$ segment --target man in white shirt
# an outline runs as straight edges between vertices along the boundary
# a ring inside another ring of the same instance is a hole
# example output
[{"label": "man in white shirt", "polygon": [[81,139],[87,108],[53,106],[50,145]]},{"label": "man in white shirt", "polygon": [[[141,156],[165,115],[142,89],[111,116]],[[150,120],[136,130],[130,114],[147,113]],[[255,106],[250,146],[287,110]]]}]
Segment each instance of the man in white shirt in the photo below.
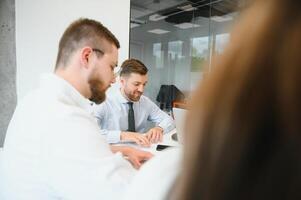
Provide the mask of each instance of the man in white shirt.
[{"label": "man in white shirt", "polygon": [[[143,146],[148,146],[152,143],[156,143],[162,140],[163,134],[175,128],[174,121],[169,115],[164,112],[154,103],[147,97],[143,95],[144,88],[147,83],[148,78],[147,74],[148,70],[144,64],[140,61],[135,59],[128,59],[121,64],[120,81],[121,86],[119,90],[112,94],[101,104],[94,107],[95,116],[101,128],[100,132],[107,137],[107,141],[110,143],[117,143],[121,141],[132,141]],[[149,130],[147,130],[147,121],[155,122],[155,126]]]},{"label": "man in white shirt", "polygon": [[[99,128],[91,110],[91,101],[101,103],[105,98],[105,91],[115,79],[113,71],[117,64],[119,43],[113,34],[99,22],[88,19],[79,19],[71,24],[64,33],[60,41],[55,73],[44,76],[41,80],[39,88],[29,94],[22,100],[18,104],[7,131],[3,152],[3,173],[1,177],[3,187],[4,199],[44,200],[61,199],[87,199],[91,200],[102,199],[120,199],[136,171],[120,153],[113,154],[108,144],[99,132]],[[135,155],[134,159],[140,160],[147,160],[152,155],[126,147],[123,152]],[[113,148],[113,151],[121,150]]]}]

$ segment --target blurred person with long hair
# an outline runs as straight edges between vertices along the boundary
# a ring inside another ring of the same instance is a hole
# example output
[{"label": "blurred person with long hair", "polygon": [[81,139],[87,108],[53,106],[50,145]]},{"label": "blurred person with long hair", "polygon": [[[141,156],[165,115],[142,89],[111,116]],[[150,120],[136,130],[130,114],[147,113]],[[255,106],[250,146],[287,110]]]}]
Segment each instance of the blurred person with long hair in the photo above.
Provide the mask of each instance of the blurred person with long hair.
[{"label": "blurred person with long hair", "polygon": [[237,199],[301,199],[300,185],[301,181],[301,66],[300,52],[301,48],[301,2],[292,0],[257,0],[244,14],[241,20],[233,31],[230,43],[223,56],[214,62],[214,70],[210,76],[196,92],[191,103],[191,111],[188,115],[186,127],[187,136],[185,139],[183,169],[173,190],[172,199],[197,199],[208,200]]},{"label": "blurred person with long hair", "polygon": [[[157,171],[160,177],[149,179],[158,182],[143,184],[143,188],[147,188],[147,199],[215,200],[234,199],[301,199],[300,185],[301,181],[301,65],[301,56],[299,51],[301,47],[301,2],[294,0],[255,0],[245,11],[232,32],[230,42],[222,56],[213,59],[213,71],[195,92],[192,99],[186,122],[186,130],[184,140],[183,159],[176,159],[172,156],[164,156],[165,160],[157,157],[145,164],[133,182],[134,186],[139,186],[139,179],[143,180],[142,173],[147,174],[147,170],[151,172],[149,165],[160,168],[162,172]],[[134,197],[135,191],[129,190],[127,198]],[[144,190],[135,189],[141,193]],[[170,162],[174,164],[172,170]],[[153,189],[147,186],[154,185]],[[168,158],[171,160],[168,165]],[[177,174],[173,170],[178,170]]]}]

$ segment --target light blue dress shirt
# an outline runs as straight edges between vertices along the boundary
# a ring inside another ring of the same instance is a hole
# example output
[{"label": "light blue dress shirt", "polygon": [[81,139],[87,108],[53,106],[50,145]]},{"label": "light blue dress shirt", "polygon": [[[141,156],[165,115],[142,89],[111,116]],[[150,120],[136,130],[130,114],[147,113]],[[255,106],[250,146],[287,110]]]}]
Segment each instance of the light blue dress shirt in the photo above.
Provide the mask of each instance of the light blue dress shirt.
[{"label": "light blue dress shirt", "polygon": [[[108,143],[116,143],[120,142],[120,137],[121,131],[126,131],[128,128],[128,113],[129,105],[126,103],[130,102],[122,95],[120,90],[117,91],[108,95],[106,100],[102,104],[98,105],[93,105],[94,114],[100,127],[100,134],[105,135]],[[136,132],[144,133],[148,131],[147,128],[147,122],[149,121],[155,123],[156,126],[163,128],[165,134],[175,128],[174,120],[170,116],[164,112],[154,103],[147,97],[142,95],[139,101],[133,102],[133,106],[135,118],[135,128]]]}]

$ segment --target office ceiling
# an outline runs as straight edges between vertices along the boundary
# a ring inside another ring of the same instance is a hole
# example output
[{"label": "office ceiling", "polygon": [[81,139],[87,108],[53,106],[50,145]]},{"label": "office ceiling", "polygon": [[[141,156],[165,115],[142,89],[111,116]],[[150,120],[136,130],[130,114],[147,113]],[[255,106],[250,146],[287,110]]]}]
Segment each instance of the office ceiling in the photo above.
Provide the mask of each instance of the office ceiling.
[{"label": "office ceiling", "polygon": [[[131,39],[137,41],[158,40],[159,38],[164,39],[164,37],[171,39],[170,37],[177,37],[176,35],[180,34],[188,36],[192,34],[204,35],[208,35],[209,20],[213,28],[214,27],[219,27],[223,29],[231,24],[231,20],[235,18],[236,12],[242,6],[241,4],[249,0],[131,0]],[[166,34],[160,35],[149,32],[155,29],[163,29],[174,34]],[[193,29],[189,28],[185,29],[184,25],[189,26],[193,26]]]},{"label": "office ceiling", "polygon": [[[193,12],[194,17],[201,16],[205,17],[209,17],[209,15],[214,16],[221,16],[236,11],[241,5],[245,0],[131,0],[131,20],[142,20],[145,24],[148,20],[147,21],[147,17],[156,13],[163,16],[167,16],[166,21],[174,23],[181,23],[184,21],[177,21],[185,18],[189,18]],[[210,7],[212,9],[207,9]]]},{"label": "office ceiling", "polygon": [[131,12],[132,18],[137,18],[150,14],[157,12],[157,11],[166,9],[171,7],[176,6],[182,3],[187,2],[186,0],[131,0]]}]

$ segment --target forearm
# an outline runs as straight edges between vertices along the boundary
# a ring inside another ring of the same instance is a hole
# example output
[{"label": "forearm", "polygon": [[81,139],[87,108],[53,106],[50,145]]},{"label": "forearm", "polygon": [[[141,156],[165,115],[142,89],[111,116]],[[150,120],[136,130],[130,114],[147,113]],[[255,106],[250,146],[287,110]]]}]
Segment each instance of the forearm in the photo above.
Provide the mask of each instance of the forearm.
[{"label": "forearm", "polygon": [[126,146],[120,146],[110,145],[111,151],[114,153],[120,152],[124,155],[128,155],[128,154],[130,150],[130,148]]},{"label": "forearm", "polygon": [[131,135],[138,134],[140,133],[135,132],[125,131],[121,131],[120,134],[120,141],[124,141],[129,140],[131,139]]},{"label": "forearm", "polygon": [[173,118],[158,108],[159,107],[154,106],[153,109],[153,110],[148,118],[148,120],[154,122],[156,125],[157,126],[162,128],[164,133],[166,133],[170,131],[175,128],[175,126]]},{"label": "forearm", "polygon": [[120,136],[120,141],[123,141],[127,139],[127,135],[131,132],[124,131],[121,131]]},{"label": "forearm", "polygon": [[164,119],[159,123],[155,126],[157,127],[161,127],[159,128],[163,129],[163,133],[167,133],[175,128],[175,124],[173,120],[171,119],[173,118],[168,119],[170,118],[166,118]]}]

